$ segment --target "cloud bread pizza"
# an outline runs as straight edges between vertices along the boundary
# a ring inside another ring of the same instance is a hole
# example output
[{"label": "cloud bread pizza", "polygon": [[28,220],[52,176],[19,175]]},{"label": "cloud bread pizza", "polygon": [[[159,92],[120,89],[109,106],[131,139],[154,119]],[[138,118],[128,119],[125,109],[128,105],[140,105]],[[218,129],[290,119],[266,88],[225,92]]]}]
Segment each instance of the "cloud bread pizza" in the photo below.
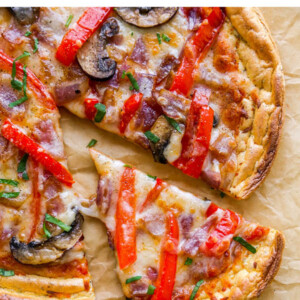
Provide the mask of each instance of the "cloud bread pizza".
[{"label": "cloud bread pizza", "polygon": [[93,292],[84,251],[82,232],[83,217],[77,209],[79,201],[78,195],[72,191],[73,178],[65,166],[66,162],[63,146],[62,133],[59,124],[59,112],[53,99],[46,88],[30,69],[26,67],[27,62],[34,53],[25,51],[22,55],[13,59],[0,50],[0,215],[0,299],[94,299]]},{"label": "cloud bread pizza", "polygon": [[77,116],[91,120],[99,127],[126,138],[152,151],[156,162],[172,164],[186,174],[196,178],[201,178],[214,188],[220,190],[237,199],[247,198],[259,185],[268,173],[276,152],[282,123],[282,110],[284,95],[284,80],[280,61],[276,48],[266,24],[259,11],[253,8],[153,8],[149,7],[133,8],[14,8],[1,10],[1,34],[0,49],[14,58],[26,51],[35,51],[27,63],[50,91],[58,105],[64,106]]},{"label": "cloud bread pizza", "polygon": [[216,299],[249,299],[258,297],[267,285],[273,278],[278,270],[284,245],[284,240],[282,234],[276,230],[246,221],[242,216],[230,210],[221,208],[205,198],[202,199],[168,184],[160,179],[143,173],[131,166],[109,158],[97,151],[92,149],[91,154],[99,174],[99,179],[97,195],[92,207],[97,207],[100,219],[104,222],[107,228],[110,246],[114,249],[118,261],[117,270],[126,298],[135,299]]}]

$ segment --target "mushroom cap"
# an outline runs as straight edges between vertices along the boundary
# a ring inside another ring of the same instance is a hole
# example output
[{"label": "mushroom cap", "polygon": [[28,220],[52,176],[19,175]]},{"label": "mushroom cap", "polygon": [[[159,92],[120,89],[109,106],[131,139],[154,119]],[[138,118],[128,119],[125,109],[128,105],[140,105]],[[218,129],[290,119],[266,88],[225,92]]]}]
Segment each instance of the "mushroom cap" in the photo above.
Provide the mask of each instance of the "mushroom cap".
[{"label": "mushroom cap", "polygon": [[17,20],[21,25],[28,25],[34,23],[37,19],[39,15],[39,10],[41,10],[37,7],[10,7],[10,10],[13,14]]},{"label": "mushroom cap", "polygon": [[167,22],[176,14],[178,8],[174,7],[156,7],[152,8],[144,7],[120,7],[115,9],[119,16],[126,22],[130,24],[134,25],[138,27],[147,28],[157,26]]}]

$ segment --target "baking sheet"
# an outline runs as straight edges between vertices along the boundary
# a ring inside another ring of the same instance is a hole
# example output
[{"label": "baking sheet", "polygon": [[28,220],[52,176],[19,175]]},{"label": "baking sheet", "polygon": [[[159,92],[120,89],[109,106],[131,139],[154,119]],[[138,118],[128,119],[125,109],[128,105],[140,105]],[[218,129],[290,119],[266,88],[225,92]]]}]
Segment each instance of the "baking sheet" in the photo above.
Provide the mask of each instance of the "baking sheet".
[{"label": "baking sheet", "polygon": [[[300,184],[300,23],[300,8],[264,8],[262,11],[269,25],[274,38],[278,45],[284,69],[286,80],[286,104],[285,119],[279,151],[270,174],[264,183],[248,200],[236,202],[228,197],[222,199],[218,192],[212,190],[205,184],[182,174],[181,172],[170,166],[153,163],[151,153],[120,138],[97,128],[87,120],[82,120],[72,115],[64,109],[61,110],[62,117],[61,122],[64,133],[64,139],[69,167],[76,181],[75,189],[88,199],[96,194],[97,178],[96,170],[85,146],[94,137],[98,142],[95,148],[112,157],[133,165],[149,174],[156,175],[172,184],[198,195],[206,196],[221,206],[230,208],[242,214],[246,219],[279,229],[283,232],[286,238],[286,246],[280,271],[271,286],[267,288],[260,299],[266,300],[289,299],[300,299],[300,293]],[[116,262],[113,253],[108,246],[105,228],[100,221],[90,218],[86,218],[84,232],[90,271],[92,276],[97,300],[125,299],[122,294],[121,288],[114,270]]]}]

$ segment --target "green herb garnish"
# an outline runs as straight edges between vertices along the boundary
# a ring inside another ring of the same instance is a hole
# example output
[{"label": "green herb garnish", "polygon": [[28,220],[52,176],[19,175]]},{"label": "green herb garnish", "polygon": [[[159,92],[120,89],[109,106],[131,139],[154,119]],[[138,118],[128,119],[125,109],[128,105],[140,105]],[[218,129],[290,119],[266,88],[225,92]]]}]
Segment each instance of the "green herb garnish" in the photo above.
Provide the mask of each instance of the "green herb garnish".
[{"label": "green herb garnish", "polygon": [[162,33],[162,38],[165,42],[169,42],[171,40],[167,35],[163,34]]},{"label": "green herb garnish", "polygon": [[131,36],[135,35],[133,34],[135,33],[131,32]]},{"label": "green herb garnish", "polygon": [[13,270],[6,270],[2,268],[0,268],[0,276],[7,277],[14,276],[15,274]]},{"label": "green herb garnish", "polygon": [[239,236],[235,236],[237,237],[233,237],[233,240],[237,241],[239,243],[248,250],[252,253],[255,254],[257,251],[255,247],[254,247],[241,237]]},{"label": "green herb garnish", "polygon": [[223,198],[224,198],[226,194],[224,192],[220,192],[220,197]]},{"label": "green herb garnish", "polygon": [[8,179],[0,179],[0,184],[6,184],[11,185],[16,187],[18,186],[19,182],[14,180]]},{"label": "green herb garnish", "polygon": [[97,140],[93,139],[92,139],[91,139],[87,146],[89,148],[94,146],[95,144],[96,146]]},{"label": "green herb garnish", "polygon": [[155,286],[150,284],[148,287],[147,294],[149,295],[153,295],[156,288]]},{"label": "green herb garnish", "polygon": [[164,116],[170,125],[174,128],[180,133],[182,133],[182,131],[178,123],[174,119],[169,117],[165,115]]},{"label": "green herb garnish", "polygon": [[[134,77],[131,72],[127,72],[126,75],[130,81],[131,83],[133,88],[137,91],[139,91],[139,87],[138,83]],[[123,74],[122,75],[123,77]]]},{"label": "green herb garnish", "polygon": [[51,233],[49,231],[46,226],[46,225],[45,221],[43,224],[43,229],[46,237],[48,240],[51,236]]},{"label": "green herb garnish", "polygon": [[67,232],[69,232],[71,230],[71,226],[65,224],[65,223],[58,219],[46,213],[45,216],[45,221],[47,221],[54,224],[58,226],[63,230]]},{"label": "green herb garnish", "polygon": [[190,297],[190,300],[193,300],[195,297],[198,291],[200,286],[204,283],[204,280],[201,280],[197,282],[194,288]]},{"label": "green herb garnish", "polygon": [[20,192],[0,192],[0,198],[15,198],[19,196]]},{"label": "green herb garnish", "polygon": [[127,164],[124,164],[124,167],[131,168],[133,167]]},{"label": "green herb garnish", "polygon": [[157,179],[157,176],[153,176],[149,174],[147,174],[147,176],[155,180]]},{"label": "green herb garnish", "polygon": [[33,53],[36,53],[37,52],[39,43],[37,38],[34,38],[34,48]]},{"label": "green herb garnish", "polygon": [[33,32],[27,31],[25,34],[26,37],[30,36],[32,33]]},{"label": "green herb garnish", "polygon": [[141,279],[143,277],[141,276],[136,276],[126,279],[126,282],[124,283],[128,284],[132,282],[134,282]]},{"label": "green herb garnish", "polygon": [[149,140],[155,144],[160,141],[160,138],[154,134],[150,131],[146,131],[144,134]]},{"label": "green herb garnish", "polygon": [[74,16],[71,14],[68,18],[66,23],[65,26],[67,28],[68,28]]},{"label": "green herb garnish", "polygon": [[31,55],[29,52],[25,51],[24,51],[22,55],[13,60],[12,71],[12,76],[11,85],[13,88],[18,90],[21,91],[22,87],[22,82],[19,82],[21,81],[15,79],[16,75],[16,61],[20,60]]},{"label": "green herb garnish", "polygon": [[185,262],[185,263],[183,264],[188,266],[192,264],[193,260],[192,259],[188,257]]},{"label": "green herb garnish", "polygon": [[26,164],[29,156],[26,152],[21,159],[18,165],[17,170],[18,173],[22,173],[22,177],[24,180],[28,180],[29,179],[28,175],[26,171]]},{"label": "green herb garnish", "polygon": [[96,105],[95,103],[95,107],[97,110],[96,117],[95,115],[94,121],[98,123],[101,122],[104,117],[106,113],[106,107],[105,105],[101,103],[97,103]]},{"label": "green herb garnish", "polygon": [[158,33],[156,34],[158,41],[159,45],[162,43],[160,33]]}]

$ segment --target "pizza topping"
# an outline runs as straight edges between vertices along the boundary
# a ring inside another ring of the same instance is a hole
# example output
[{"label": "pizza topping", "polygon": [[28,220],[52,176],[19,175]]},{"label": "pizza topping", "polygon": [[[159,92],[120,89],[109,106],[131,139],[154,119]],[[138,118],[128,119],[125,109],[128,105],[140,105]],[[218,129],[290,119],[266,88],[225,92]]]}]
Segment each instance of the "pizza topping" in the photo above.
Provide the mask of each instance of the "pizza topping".
[{"label": "pizza topping", "polygon": [[14,180],[8,179],[0,179],[0,184],[4,184],[11,185],[15,187],[17,187],[19,184],[19,182]]},{"label": "pizza topping", "polygon": [[85,73],[91,77],[97,80],[104,80],[112,77],[115,73],[117,65],[115,60],[111,59],[108,54],[106,50],[106,45],[108,40],[119,32],[119,28],[118,21],[114,18],[109,18],[103,25],[100,31],[99,36],[97,35],[92,36],[82,47],[79,51],[78,49],[77,58],[79,63]]},{"label": "pizza topping", "polygon": [[25,134],[15,125],[8,119],[6,119],[2,127],[1,132],[3,136],[15,145],[15,146],[31,155],[34,159],[42,164],[48,170],[62,182],[71,187],[74,182],[72,176],[66,168],[61,164],[57,161],[49,154],[39,145]]},{"label": "pizza topping", "polygon": [[115,10],[121,18],[126,22],[135,26],[145,28],[153,27],[168,22],[176,13],[178,8],[172,7],[151,7],[147,8],[141,7],[120,7]]},{"label": "pizza topping", "polygon": [[33,33],[30,31],[26,31],[25,36],[28,37]]},{"label": "pizza topping", "polygon": [[90,148],[96,145],[97,144],[97,140],[95,139],[91,139],[87,146],[89,148]]},{"label": "pizza topping", "polygon": [[168,184],[159,178],[158,179],[157,177],[155,186],[151,189],[142,205],[141,206],[139,210],[141,212],[149,205],[153,203],[159,196],[162,190],[166,188]]},{"label": "pizza topping", "polygon": [[22,264],[37,265],[53,262],[59,258],[68,250],[74,247],[74,246],[82,236],[82,230],[83,218],[81,214],[77,212],[75,219],[71,225],[71,229],[67,232],[65,231],[56,236],[54,236],[49,239],[45,241],[39,242],[33,241],[27,244],[19,241],[16,237],[13,237],[10,242],[10,246],[11,252],[14,258]]},{"label": "pizza topping", "polygon": [[175,56],[169,54],[165,56],[159,67],[159,71],[158,69],[156,84],[158,85],[165,79],[166,79],[176,64],[180,63],[179,62]]},{"label": "pizza topping", "polygon": [[140,106],[141,100],[142,102],[143,94],[141,93],[137,93],[139,94],[134,94],[127,99],[124,104],[121,113],[121,119],[120,123],[119,128],[121,134],[125,134],[124,133],[130,121],[133,117]]},{"label": "pizza topping", "polygon": [[188,256],[184,264],[185,265],[189,266],[190,265],[193,263],[193,260],[190,258]]},{"label": "pizza topping", "polygon": [[0,268],[0,276],[7,277],[14,276],[15,274],[13,270],[6,270],[2,268]]},{"label": "pizza topping", "polygon": [[259,225],[257,225],[253,231],[253,228],[251,227],[249,228],[250,230],[243,233],[244,238],[248,241],[256,241],[261,239],[269,233],[270,229]]},{"label": "pizza topping", "polygon": [[196,63],[198,63],[204,58],[218,34],[223,24],[225,18],[225,14],[223,12],[219,7],[215,7],[207,18],[201,24],[198,30],[187,43],[185,46],[182,60],[179,68],[170,89],[171,91],[175,91],[183,95],[188,95],[190,90],[193,85],[193,72],[195,68]]},{"label": "pizza topping", "polygon": [[71,23],[74,16],[71,14],[68,18],[66,22],[65,27],[68,28],[70,24]]},{"label": "pizza topping", "polygon": [[197,282],[194,288],[190,297],[190,300],[194,300],[198,291],[200,287],[204,282],[204,280],[201,280]]},{"label": "pizza topping", "polygon": [[0,198],[15,198],[19,196],[20,192],[0,192]]},{"label": "pizza topping", "polygon": [[155,144],[155,143],[159,142],[160,138],[159,140],[159,137],[158,137],[150,131],[146,131],[144,134],[148,139],[150,141]]},{"label": "pizza topping", "polygon": [[170,125],[180,133],[182,133],[182,131],[179,125],[174,119],[169,117],[165,115],[164,116]]},{"label": "pizza topping", "polygon": [[177,250],[179,239],[179,229],[177,219],[172,211],[168,211],[166,215],[166,231],[164,239],[162,242],[160,264],[158,278],[156,282],[156,286],[157,288],[154,293],[152,300],[166,299],[171,299],[176,277],[177,259]]},{"label": "pizza topping", "polygon": [[132,282],[134,282],[141,279],[143,277],[141,276],[136,276],[126,279],[125,283],[128,284]]},{"label": "pizza topping", "polygon": [[161,44],[162,43],[160,33],[155,34],[157,35],[158,43]]},{"label": "pizza topping", "polygon": [[169,140],[171,135],[173,131],[173,128],[164,116],[163,115],[159,117],[158,118],[152,127],[150,132],[155,135],[156,138],[151,138],[153,137],[149,135],[149,137],[145,134],[150,141],[150,145],[155,162],[156,161],[162,163],[167,163],[167,161],[165,157],[164,156],[164,151],[168,144],[169,144]]},{"label": "pizza topping", "polygon": [[30,56],[30,53],[26,51],[24,51],[22,55],[13,60],[12,69],[12,75],[11,86],[15,89],[21,91],[23,86],[23,83],[15,79],[16,75],[16,61],[17,61]]},{"label": "pizza topping", "polygon": [[132,85],[132,87],[130,87],[131,90],[136,89],[134,90],[139,91],[139,85],[138,83],[131,72],[127,72],[123,71],[122,75],[122,79],[126,78],[124,77],[127,76],[130,81]]},{"label": "pizza topping", "polygon": [[156,287],[154,285],[150,284],[148,287],[147,294],[149,295],[153,295],[155,291]]},{"label": "pizza topping", "polygon": [[13,14],[17,21],[22,25],[29,25],[33,23],[38,19],[39,15],[40,8],[36,7],[11,7],[10,10]]},{"label": "pizza topping", "polygon": [[94,119],[95,122],[97,123],[101,122],[104,117],[106,113],[106,107],[105,105],[101,103],[97,103],[95,106],[95,107],[97,110],[96,115]]},{"label": "pizza topping", "polygon": [[45,221],[50,222],[48,223],[52,223],[58,226],[63,230],[67,232],[69,232],[71,230],[71,226],[67,225],[60,220],[46,213],[45,217]]},{"label": "pizza topping", "polygon": [[102,214],[106,215],[110,207],[112,196],[112,191],[113,193],[111,180],[110,180],[106,177],[100,177],[99,181],[98,182],[97,192],[96,203],[97,205],[100,209]]},{"label": "pizza topping", "polygon": [[172,164],[177,168],[181,169],[184,173],[196,178],[200,177],[204,161],[208,153],[210,142],[212,126],[213,126],[213,118],[214,112],[208,105],[208,98],[202,90],[197,90],[194,95],[187,120],[185,132],[181,142],[182,144],[182,149],[181,156]]},{"label": "pizza topping", "polygon": [[136,236],[135,213],[136,198],[135,193],[135,171],[133,168],[129,168],[125,167],[124,171],[121,178],[119,193],[116,210],[116,230],[115,237],[117,254],[118,256],[119,266],[121,270],[129,266],[135,262],[137,257],[136,250]]},{"label": "pizza topping", "polygon": [[56,54],[56,58],[64,65],[69,66],[73,62],[78,51],[88,39],[103,23],[106,19],[110,13],[112,9],[108,7],[91,7],[87,9],[79,19],[68,31],[63,38],[60,45],[57,50]]},{"label": "pizza topping", "polygon": [[241,237],[239,236],[235,236],[237,237],[233,237],[233,241],[234,240],[239,243],[248,250],[252,253],[255,254],[256,252],[257,251],[255,247],[254,247]]},{"label": "pizza topping", "polygon": [[149,55],[147,51],[147,49],[143,41],[143,38],[141,37],[136,40],[134,48],[130,56],[130,59],[136,63],[146,66],[149,59]]},{"label": "pizza topping", "polygon": [[26,170],[26,166],[29,155],[26,152],[21,159],[18,165],[17,170],[18,173],[22,175],[20,176],[25,180],[29,180],[28,174],[27,174]]},{"label": "pizza topping", "polygon": [[80,76],[80,78],[75,78],[75,79],[62,82],[57,82],[54,88],[55,100],[57,104],[58,105],[62,105],[85,95],[89,88],[89,84],[88,77],[86,76]]}]

